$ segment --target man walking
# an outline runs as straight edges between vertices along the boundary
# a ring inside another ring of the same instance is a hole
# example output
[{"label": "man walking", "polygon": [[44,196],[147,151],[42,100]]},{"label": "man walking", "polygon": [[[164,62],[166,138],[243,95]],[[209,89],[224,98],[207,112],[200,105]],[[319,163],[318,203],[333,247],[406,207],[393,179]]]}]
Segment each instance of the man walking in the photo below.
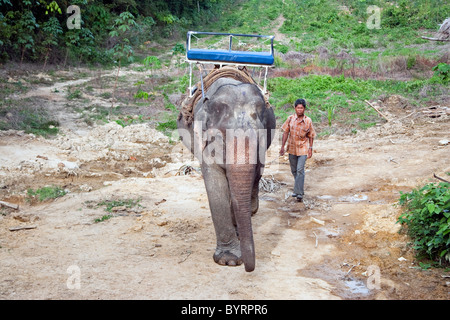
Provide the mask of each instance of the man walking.
[{"label": "man walking", "polygon": [[294,104],[295,110],[295,114],[289,116],[281,128],[283,131],[282,143],[280,151],[280,155],[284,155],[285,151],[284,147],[287,141],[288,142],[287,151],[289,154],[289,159],[291,170],[295,180],[294,184],[294,188],[292,196],[297,198],[298,201],[303,201],[304,192],[305,168],[306,159],[312,157],[313,144],[316,134],[311,119],[304,114],[306,107],[306,101],[303,99],[297,99]]}]

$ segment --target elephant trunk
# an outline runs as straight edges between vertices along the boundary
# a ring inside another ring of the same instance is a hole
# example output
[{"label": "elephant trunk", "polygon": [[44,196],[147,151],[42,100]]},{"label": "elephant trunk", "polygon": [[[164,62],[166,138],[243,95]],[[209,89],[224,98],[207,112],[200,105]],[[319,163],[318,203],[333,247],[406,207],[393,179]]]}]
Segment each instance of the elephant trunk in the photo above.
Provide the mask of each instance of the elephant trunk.
[{"label": "elephant trunk", "polygon": [[237,227],[239,234],[242,259],[245,266],[245,270],[249,272],[253,271],[255,267],[255,255],[253,235],[251,220],[251,199],[252,189],[254,181],[255,169],[256,166],[252,164],[234,164],[229,166],[227,173],[232,198],[231,199]]}]

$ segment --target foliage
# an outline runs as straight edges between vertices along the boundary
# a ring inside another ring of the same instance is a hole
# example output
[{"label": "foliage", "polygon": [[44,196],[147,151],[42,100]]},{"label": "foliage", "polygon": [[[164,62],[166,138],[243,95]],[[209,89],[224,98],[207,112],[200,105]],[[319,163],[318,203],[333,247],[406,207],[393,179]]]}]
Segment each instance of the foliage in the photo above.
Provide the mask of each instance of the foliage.
[{"label": "foliage", "polygon": [[440,63],[434,67],[433,68],[432,70],[435,71],[434,76],[438,77],[441,81],[443,84],[447,84],[450,80],[450,64],[442,63]]},{"label": "foliage", "polygon": [[125,116],[119,119],[115,120],[116,123],[123,127],[125,127],[129,125],[139,123],[143,123],[144,121],[144,117],[141,115],[140,115],[136,117],[130,116]]},{"label": "foliage", "polygon": [[397,222],[407,226],[407,232],[414,242],[414,248],[417,252],[419,256],[422,255],[434,260],[441,260],[445,257],[450,262],[450,183],[443,182],[438,184],[430,183],[419,189],[414,189],[408,193],[401,193],[399,203],[405,209],[402,215],[399,217]]},{"label": "foliage", "polygon": [[136,27],[136,23],[135,18],[130,12],[126,11],[121,13],[114,23],[113,28],[109,34],[112,38],[119,38],[118,43],[113,47],[112,51],[114,57],[118,63],[120,68],[121,61],[125,58],[127,62],[133,62],[133,49],[127,36],[132,29]]},{"label": "foliage", "polygon": [[388,80],[366,80],[341,76],[334,77],[327,75],[310,75],[299,78],[291,79],[282,77],[268,78],[268,89],[271,94],[270,102],[275,108],[275,115],[283,122],[291,112],[294,101],[300,97],[306,99],[309,104],[307,113],[315,123],[325,120],[330,127],[333,122],[347,124],[355,129],[365,129],[374,125],[380,119],[373,109],[367,106],[364,101],[375,99],[383,95],[398,94],[416,100],[421,100],[421,88],[428,87],[430,95],[435,91],[444,90],[440,83],[435,84],[433,79],[404,81]]},{"label": "foliage", "polygon": [[63,189],[57,186],[47,186],[45,187],[36,189],[36,190],[31,189],[31,188],[27,190],[27,196],[29,201],[34,200],[32,199],[37,199],[41,202],[51,199],[55,199],[64,196],[68,192]]},{"label": "foliage", "polygon": [[173,131],[177,129],[177,126],[176,119],[170,119],[170,120],[163,122],[158,122],[156,129],[162,132],[167,135],[170,135]]},{"label": "foliage", "polygon": [[185,46],[181,43],[177,43],[172,49],[172,54],[175,55],[180,54],[184,55],[186,52]]},{"label": "foliage", "polygon": [[[53,62],[62,60],[58,57],[65,56],[65,62],[73,63],[82,61],[91,62],[110,63],[124,56],[129,60],[133,53],[131,48],[160,36],[167,37],[184,34],[188,29],[215,19],[223,8],[236,0],[173,0],[169,1],[161,0],[148,0],[144,1],[124,0],[103,1],[95,0],[51,1],[34,1],[28,0],[18,1],[0,0],[0,60],[45,61]],[[68,18],[72,16],[72,12],[67,12],[67,8],[72,5],[77,5],[80,9],[80,29],[67,27]],[[120,40],[120,35],[129,40],[126,53],[119,58],[119,50],[112,50]],[[131,19],[135,22],[131,27]]]},{"label": "foliage", "polygon": [[161,62],[159,58],[155,56],[148,56],[144,59],[143,63],[146,68],[152,70],[161,68]]}]

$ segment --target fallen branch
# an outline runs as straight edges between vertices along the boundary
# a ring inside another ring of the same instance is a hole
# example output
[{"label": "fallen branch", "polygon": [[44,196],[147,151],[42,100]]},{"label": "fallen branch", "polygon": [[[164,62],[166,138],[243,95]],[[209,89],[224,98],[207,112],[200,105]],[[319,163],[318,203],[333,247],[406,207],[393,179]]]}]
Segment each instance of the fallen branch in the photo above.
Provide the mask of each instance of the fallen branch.
[{"label": "fallen branch", "polygon": [[403,118],[398,119],[398,121],[405,120],[403,119],[407,118],[416,113],[415,111],[411,113],[406,116],[402,117]]},{"label": "fallen branch", "polygon": [[446,41],[450,41],[450,39],[443,39],[437,38],[433,38],[422,36],[423,39],[434,41],[441,41],[445,42]]},{"label": "fallen branch", "polygon": [[9,231],[16,231],[25,230],[34,229],[38,227],[36,226],[32,225],[34,226],[27,226],[15,227],[9,228]]},{"label": "fallen branch", "polygon": [[351,272],[354,267],[358,267],[360,264],[360,263],[359,261],[357,265],[352,265],[350,269],[348,271],[346,275],[347,276],[348,276],[350,272]]},{"label": "fallen branch", "polygon": [[11,208],[15,210],[18,210],[19,209],[19,205],[14,204],[3,201],[0,201],[0,206],[3,206]]},{"label": "fallen branch", "polygon": [[450,183],[450,181],[448,181],[444,179],[439,177],[435,174],[433,174],[434,178],[435,178],[444,182],[449,183]]},{"label": "fallen branch", "polygon": [[366,103],[371,107],[380,115],[388,122],[389,122],[389,119],[379,111],[376,107],[372,105],[369,101],[365,100]]},{"label": "fallen branch", "polygon": [[187,260],[187,259],[192,253],[193,252],[188,250],[186,253],[187,255],[184,257],[185,258],[177,262],[180,264]]},{"label": "fallen branch", "polygon": [[318,246],[318,237],[316,233],[314,231],[313,233],[315,237],[315,248],[319,247]]}]

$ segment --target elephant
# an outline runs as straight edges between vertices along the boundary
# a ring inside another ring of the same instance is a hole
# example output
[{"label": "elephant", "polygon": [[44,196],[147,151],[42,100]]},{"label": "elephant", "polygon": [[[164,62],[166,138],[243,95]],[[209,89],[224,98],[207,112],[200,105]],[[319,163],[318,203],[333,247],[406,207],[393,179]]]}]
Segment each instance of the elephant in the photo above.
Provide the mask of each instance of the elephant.
[{"label": "elephant", "polygon": [[206,190],[217,242],[217,246],[213,257],[214,261],[220,265],[237,266],[243,263],[247,272],[255,270],[255,250],[252,227],[251,218],[257,211],[259,206],[258,201],[259,182],[263,172],[265,155],[273,139],[276,122],[273,109],[265,100],[260,88],[256,84],[243,82],[230,78],[218,78],[207,90],[204,95],[193,107],[193,120],[189,123],[183,121],[182,112],[177,120],[178,132],[183,143],[199,160]]}]

